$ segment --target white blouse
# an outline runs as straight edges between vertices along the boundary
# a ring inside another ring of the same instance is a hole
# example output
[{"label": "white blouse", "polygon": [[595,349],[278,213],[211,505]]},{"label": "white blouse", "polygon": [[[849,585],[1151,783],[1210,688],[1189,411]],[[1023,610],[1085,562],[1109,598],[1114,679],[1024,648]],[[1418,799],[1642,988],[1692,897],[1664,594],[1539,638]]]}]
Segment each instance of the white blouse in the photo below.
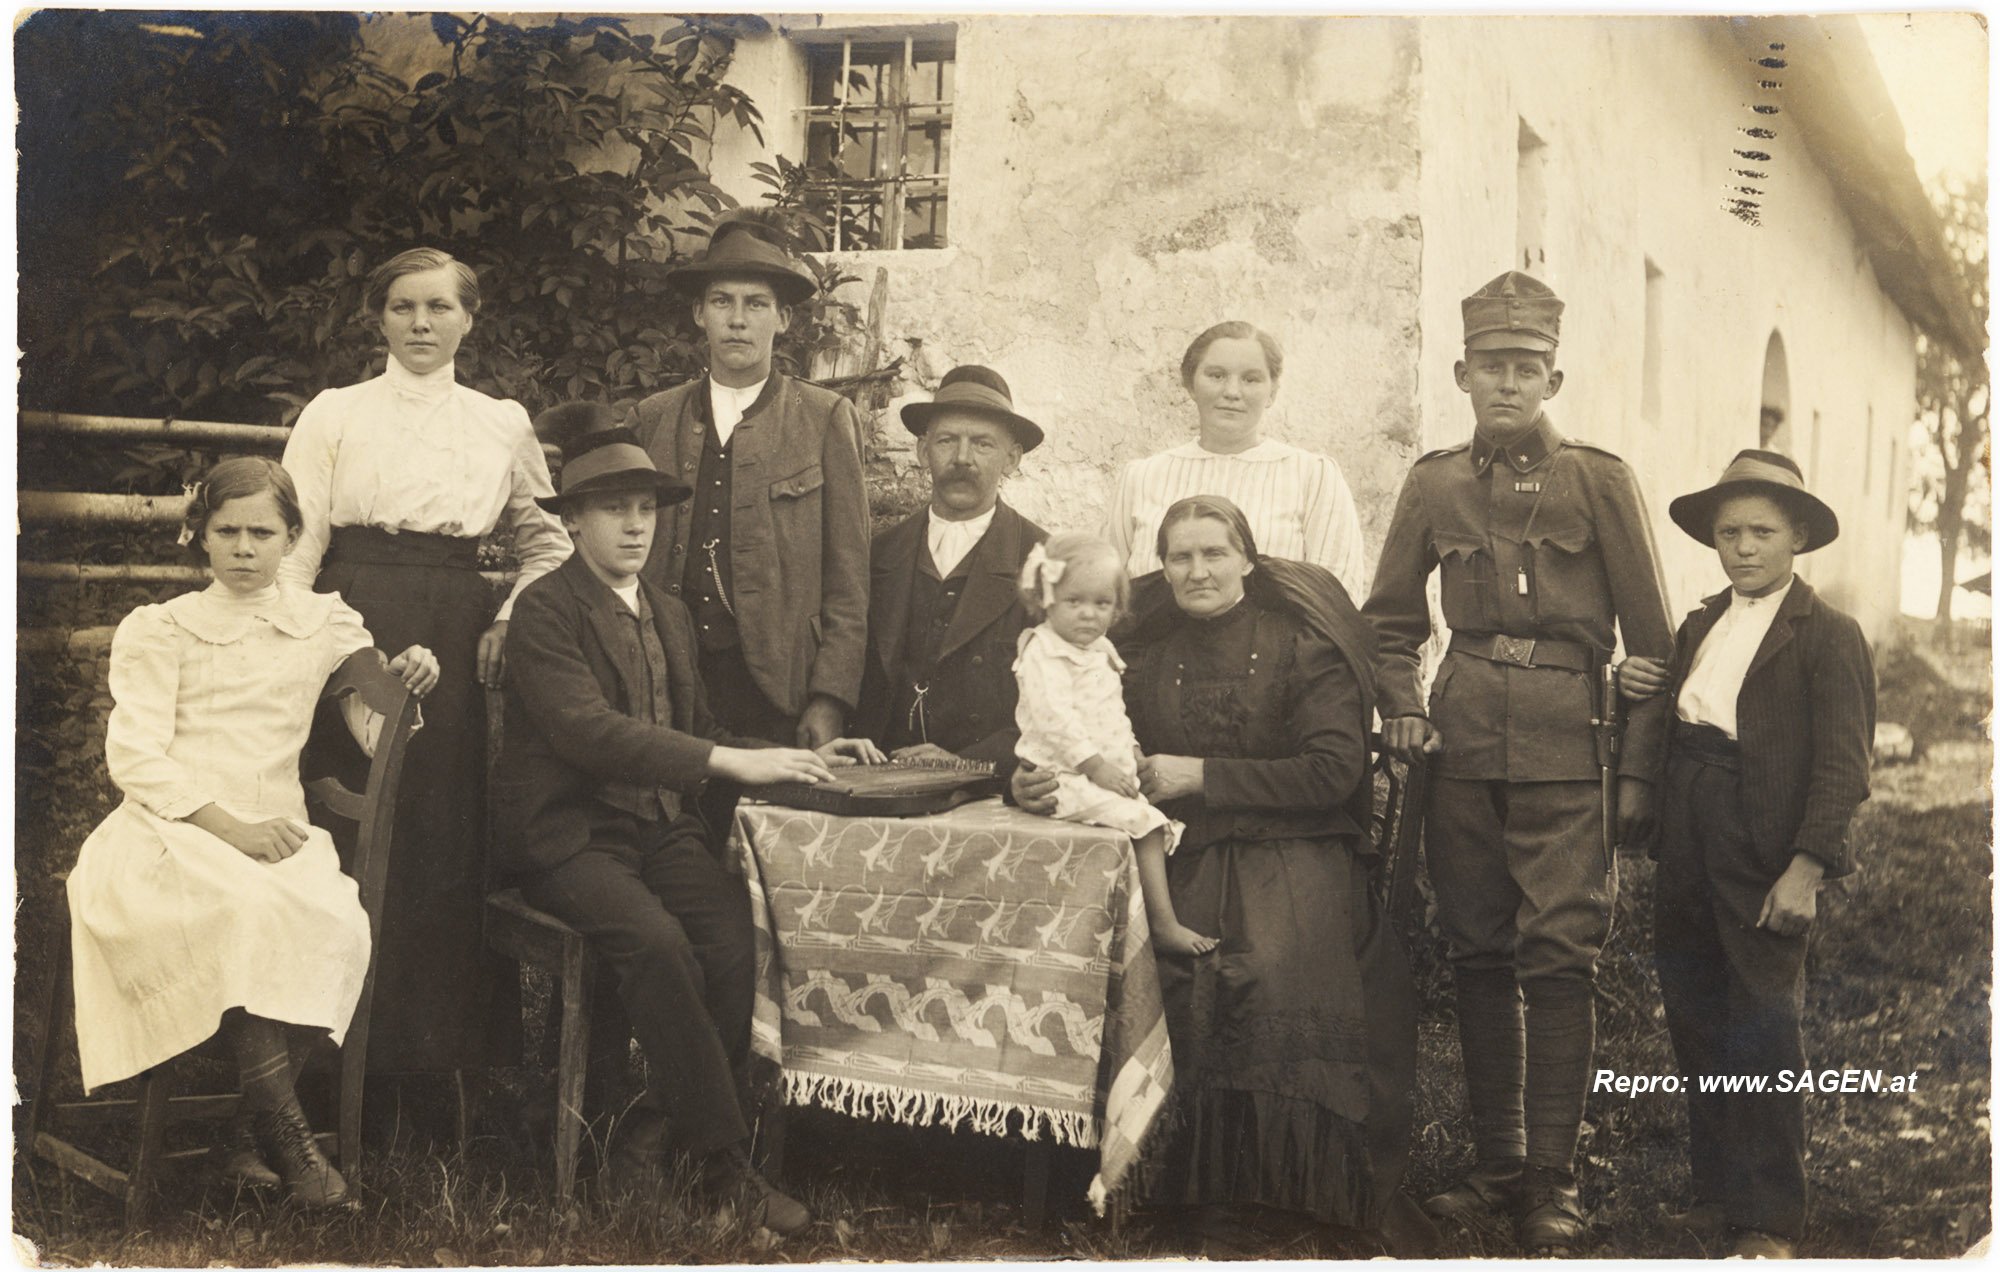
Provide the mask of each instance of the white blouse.
[{"label": "white blouse", "polygon": [[521,589],[565,560],[572,546],[560,520],[533,502],[554,493],[547,464],[524,407],[458,384],[451,364],[427,374],[412,373],[391,357],[383,375],[356,385],[322,391],[303,410],[284,449],[283,463],[297,484],[304,526],[299,542],[280,568],[279,582],[309,589],[318,574],[334,526],[363,526],[465,537],[485,537],[505,518],[514,530],[520,574],[497,617],[505,621]]},{"label": "white blouse", "polygon": [[1201,494],[1224,496],[1245,512],[1260,554],[1315,563],[1333,572],[1357,602],[1362,598],[1365,564],[1357,510],[1350,490],[1335,460],[1268,438],[1237,454],[1216,454],[1193,441],[1130,463],[1120,473],[1105,534],[1127,560],[1128,572],[1135,577],[1161,567],[1155,539],[1166,509],[1180,499]]}]

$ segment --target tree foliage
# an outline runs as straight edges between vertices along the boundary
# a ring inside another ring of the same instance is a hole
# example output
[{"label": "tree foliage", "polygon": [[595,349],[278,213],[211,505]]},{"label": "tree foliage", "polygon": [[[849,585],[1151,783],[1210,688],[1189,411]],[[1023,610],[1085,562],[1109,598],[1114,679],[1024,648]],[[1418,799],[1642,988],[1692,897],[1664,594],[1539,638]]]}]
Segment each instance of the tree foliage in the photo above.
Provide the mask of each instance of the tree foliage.
[{"label": "tree foliage", "polygon": [[[1958,556],[1963,546],[1989,553],[1991,540],[1990,373],[1984,356],[1965,359],[1927,333],[1918,333],[1917,424],[1921,439],[1909,508],[1910,528],[1937,533],[1942,569],[1936,616],[1938,623],[1949,625]],[[1986,177],[1941,189],[1933,194],[1944,224],[1946,244],[1957,269],[1978,330],[1985,331],[1990,311]]]},{"label": "tree foliage", "polygon": [[[705,161],[718,131],[763,136],[756,104],[724,80],[745,17],[683,18],[660,34],[635,34],[621,18],[550,18],[530,24],[435,14],[436,66],[408,83],[390,71],[353,14],[177,14],[170,25],[101,13],[31,17],[16,40],[19,66],[79,67],[89,83],[24,91],[24,180],[49,179],[49,198],[23,193],[25,274],[43,266],[52,281],[23,299],[24,403],[49,409],[287,423],[317,390],[372,375],[384,356],[373,320],[361,312],[364,278],[373,266],[409,245],[440,245],[480,275],[483,306],[458,360],[462,380],[536,410],[568,397],[626,401],[694,375],[705,352],[666,276],[734,201],[709,179]],[[826,291],[797,318],[780,355],[794,370],[856,317]],[[773,213],[811,239],[811,215],[772,180]],[[35,131],[25,119],[39,108],[72,124]]]}]

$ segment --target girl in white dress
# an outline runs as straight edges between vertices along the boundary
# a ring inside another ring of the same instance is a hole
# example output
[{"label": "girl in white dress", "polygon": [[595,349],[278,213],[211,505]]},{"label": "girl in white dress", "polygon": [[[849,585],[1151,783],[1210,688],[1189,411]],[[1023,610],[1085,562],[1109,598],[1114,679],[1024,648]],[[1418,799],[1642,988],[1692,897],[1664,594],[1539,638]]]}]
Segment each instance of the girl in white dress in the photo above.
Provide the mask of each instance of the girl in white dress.
[{"label": "girl in white dress", "polygon": [[1017,757],[1036,767],[1056,773],[1056,818],[1121,830],[1134,839],[1153,941],[1157,950],[1182,955],[1207,953],[1217,942],[1177,922],[1168,889],[1165,860],[1180,840],[1183,827],[1140,797],[1137,744],[1122,698],[1123,663],[1106,634],[1129,603],[1129,584],[1118,551],[1110,544],[1085,534],[1067,533],[1033,549],[1023,566],[1019,587],[1025,609],[1041,622],[1020,635],[1014,669],[1019,684]]},{"label": "girl in white dress", "polygon": [[[337,597],[277,588],[278,566],[299,536],[301,518],[293,483],[276,462],[250,457],[221,462],[188,507],[185,537],[215,575],[208,589],[136,609],[118,627],[111,653],[107,765],[125,800],[84,842],[69,881],[78,1049],[86,1092],[163,1063],[221,1031],[238,1065],[245,1115],[225,1147],[226,1173],[255,1183],[282,1180],[295,1198],[309,1205],[337,1205],[347,1197],[345,1183],[320,1151],[295,1098],[286,1027],[344,1036],[368,967],[371,935],[355,882],[342,873],[331,838],[308,824],[297,764],[324,681],[349,654],[373,644],[358,615]],[[413,645],[388,664],[415,693],[426,693],[438,678],[436,659]]]}]

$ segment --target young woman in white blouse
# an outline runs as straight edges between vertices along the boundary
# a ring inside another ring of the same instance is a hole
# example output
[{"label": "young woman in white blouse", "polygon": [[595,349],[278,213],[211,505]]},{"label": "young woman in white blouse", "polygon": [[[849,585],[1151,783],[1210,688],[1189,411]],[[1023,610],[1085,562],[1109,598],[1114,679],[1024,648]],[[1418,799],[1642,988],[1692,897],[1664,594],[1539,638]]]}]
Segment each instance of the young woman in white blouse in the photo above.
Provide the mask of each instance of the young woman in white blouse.
[{"label": "young woman in white blouse", "polygon": [[[474,271],[440,250],[419,247],[379,265],[367,282],[367,313],[380,327],[390,354],[382,376],[320,393],[300,414],[283,461],[297,482],[304,525],[298,545],[281,570],[282,583],[340,593],[386,646],[419,641],[437,652],[442,676],[407,758],[396,832],[401,849],[392,857],[370,1047],[372,1073],[439,1073],[509,1062],[519,1028],[515,971],[483,950],[481,924],[487,884],[484,835],[486,712],[481,685],[498,686],[509,611],[520,590],[567,558],[571,545],[559,522],[533,502],[553,493],[547,466],[524,408],[457,383],[453,359],[480,306]],[[490,588],[477,572],[478,541],[501,525],[513,531],[520,576],[496,614]]]},{"label": "young woman in white blouse", "polygon": [[[224,1175],[248,1182],[282,1182],[305,1205],[333,1205],[346,1199],[345,1183],[318,1149],[294,1093],[287,1034],[346,1033],[369,963],[368,918],[326,832],[308,825],[297,765],[325,679],[349,654],[374,643],[358,614],[336,597],[279,589],[278,565],[299,537],[300,514],[290,479],[270,459],[245,458],[220,463],[187,512],[190,540],[215,577],[208,589],[135,610],[119,625],[111,650],[107,767],[125,800],[85,841],[69,879],[78,1050],[86,1092],[163,1063],[220,1030],[239,1068],[243,1103],[226,1136]],[[415,645],[388,664],[418,694],[437,683],[437,661]]]},{"label": "young woman in white blouse", "polygon": [[1181,381],[1198,411],[1197,439],[1128,464],[1120,473],[1105,535],[1123,554],[1133,578],[1161,568],[1154,541],[1165,510],[1181,499],[1203,494],[1225,497],[1242,509],[1266,555],[1314,563],[1332,571],[1352,596],[1360,597],[1364,560],[1358,517],[1350,490],[1334,459],[1263,437],[1263,417],[1276,394],[1283,367],[1283,351],[1271,336],[1247,322],[1229,321],[1208,328],[1190,344],[1180,364]]}]

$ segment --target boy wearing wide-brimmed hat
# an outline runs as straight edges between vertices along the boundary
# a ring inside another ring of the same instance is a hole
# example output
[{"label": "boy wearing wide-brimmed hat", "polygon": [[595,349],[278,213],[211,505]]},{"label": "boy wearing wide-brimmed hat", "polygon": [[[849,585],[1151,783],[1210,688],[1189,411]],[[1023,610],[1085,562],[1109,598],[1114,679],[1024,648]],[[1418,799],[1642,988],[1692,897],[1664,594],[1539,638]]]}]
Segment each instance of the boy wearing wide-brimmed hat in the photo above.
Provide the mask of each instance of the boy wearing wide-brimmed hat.
[{"label": "boy wearing wide-brimmed hat", "polygon": [[774,1189],[751,1165],[736,1073],[748,1058],[754,955],[752,920],[743,886],[723,871],[691,799],[711,777],[745,784],[826,779],[834,755],[880,758],[868,745],[838,739],[816,751],[778,747],[727,733],[711,714],[694,658],[697,643],[686,607],[641,578],[661,509],[688,499],[688,488],[657,470],[629,430],[613,427],[581,435],[562,471],[560,494],[537,501],[561,517],[576,546],[569,560],[525,589],[515,605],[505,677],[505,726],[492,788],[500,860],[529,903],[576,928],[615,975],[619,995],[648,1063],[647,1093],[614,1142],[613,1164],[626,1177],[659,1163],[669,1142],[698,1161],[711,1184],[737,1192],[754,1220],[782,1233],[809,1222],[804,1206]]},{"label": "boy wearing wide-brimmed hat", "polygon": [[696,497],[664,511],[645,575],[651,582],[686,602],[695,620],[701,671],[718,718],[734,732],[813,747],[838,736],[859,695],[866,637],[868,517],[861,467],[859,414],[848,399],[774,369],[774,339],[788,327],[794,308],[818,291],[815,276],[787,248],[780,232],[765,221],[743,216],[717,225],[705,254],[668,275],[690,301],[694,323],[706,338],[708,374],[646,399],[636,407],[633,429],[657,466],[693,488]]},{"label": "boy wearing wide-brimmed hat", "polygon": [[[1659,787],[1662,798],[1655,906],[1656,961],[1669,1031],[1687,1088],[1695,1201],[1683,1221],[1703,1237],[1730,1236],[1732,1252],[1749,1257],[1791,1257],[1803,1232],[1806,1204],[1803,1092],[1778,1090],[1779,1074],[1805,1070],[1800,1023],[1805,955],[1820,882],[1852,871],[1849,824],[1866,795],[1875,710],[1874,664],[1860,626],[1792,573],[1794,555],[1823,547],[1839,534],[1834,511],[1806,490],[1797,464],[1776,451],[1744,450],[1713,486],[1672,501],[1669,515],[1688,535],[1715,549],[1732,586],[1704,600],[1679,628],[1671,663],[1632,657],[1620,670],[1626,696],[1647,699],[1664,689],[1674,715]],[[1702,1092],[1699,1079],[1709,1075],[1763,1077],[1771,1086],[1764,1092]]]},{"label": "boy wearing wide-brimmed hat", "polygon": [[871,548],[868,660],[854,730],[901,756],[984,760],[1012,765],[1018,687],[1012,668],[1019,633],[1029,624],[1016,587],[1021,565],[1046,533],[999,498],[1000,484],[1044,438],[1040,427],[1016,411],[1006,380],[986,367],[967,365],[946,373],[931,401],[905,405],[901,413],[930,477],[930,504],[876,536]]}]

